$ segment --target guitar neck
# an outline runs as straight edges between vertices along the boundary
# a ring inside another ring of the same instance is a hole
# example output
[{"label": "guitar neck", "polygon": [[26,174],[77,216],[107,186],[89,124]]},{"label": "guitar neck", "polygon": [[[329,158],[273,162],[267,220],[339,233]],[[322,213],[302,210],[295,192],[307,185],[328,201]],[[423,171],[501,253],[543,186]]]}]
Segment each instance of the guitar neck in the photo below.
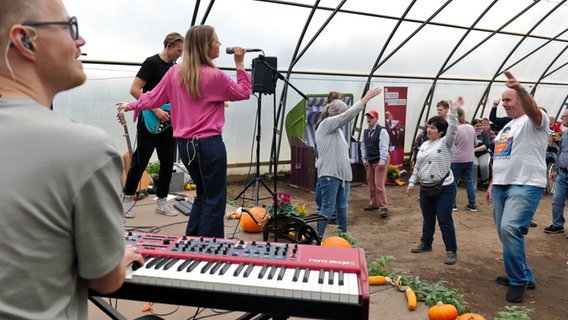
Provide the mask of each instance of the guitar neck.
[{"label": "guitar neck", "polygon": [[129,154],[132,155],[133,152],[131,143],[128,130],[126,124],[122,127],[124,127],[124,134],[126,141]]},{"label": "guitar neck", "polygon": [[128,129],[127,124],[125,120],[124,115],[121,111],[118,115],[119,121],[122,124],[124,132],[124,136],[126,140],[128,151],[131,156],[133,152]]}]

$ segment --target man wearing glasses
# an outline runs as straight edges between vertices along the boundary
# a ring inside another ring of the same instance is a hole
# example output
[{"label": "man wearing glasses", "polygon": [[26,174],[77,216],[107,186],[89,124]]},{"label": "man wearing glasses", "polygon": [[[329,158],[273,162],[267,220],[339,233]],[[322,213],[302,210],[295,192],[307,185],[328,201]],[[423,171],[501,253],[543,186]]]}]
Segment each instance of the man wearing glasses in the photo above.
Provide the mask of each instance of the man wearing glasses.
[{"label": "man wearing glasses", "polygon": [[79,57],[85,41],[79,34],[76,18],[70,18],[61,0],[20,0],[16,1],[0,1],[0,45],[3,55],[0,59],[0,117],[3,127],[0,143],[2,154],[0,177],[11,184],[0,190],[0,252],[0,319],[87,319],[87,307],[88,287],[105,294],[119,289],[125,277],[126,266],[134,262],[144,264],[143,259],[136,248],[124,245],[120,192],[122,167],[121,157],[115,149],[109,136],[101,129],[72,122],[48,109],[56,94],[81,85],[86,79]]}]

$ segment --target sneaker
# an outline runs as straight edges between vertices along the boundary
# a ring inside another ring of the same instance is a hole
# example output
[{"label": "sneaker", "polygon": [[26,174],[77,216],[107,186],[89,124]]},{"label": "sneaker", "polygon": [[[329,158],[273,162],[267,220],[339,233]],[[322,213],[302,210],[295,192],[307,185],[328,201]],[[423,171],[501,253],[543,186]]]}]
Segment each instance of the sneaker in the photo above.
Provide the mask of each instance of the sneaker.
[{"label": "sneaker", "polygon": [[156,203],[156,207],[155,212],[159,214],[162,214],[168,216],[177,216],[177,212],[171,209],[167,202],[167,199],[163,198],[158,198]]},{"label": "sneaker", "polygon": [[380,217],[383,218],[387,218],[389,214],[388,208],[381,208],[381,212]]},{"label": "sneaker", "polygon": [[523,301],[524,297],[525,286],[519,286],[511,285],[508,290],[506,295],[506,299],[508,302],[515,303],[519,303]]},{"label": "sneaker", "polygon": [[452,209],[453,211],[457,211],[458,209],[456,205],[454,204]]},{"label": "sneaker", "polygon": [[[499,284],[506,286],[510,286],[510,282],[507,276],[499,276],[496,278],[496,282]],[[531,281],[529,281],[526,286],[527,289],[531,289],[531,290],[536,288],[536,283]]]},{"label": "sneaker", "polygon": [[373,205],[369,205],[362,210],[367,211],[372,211],[380,209],[377,207],[379,206]]},{"label": "sneaker", "polygon": [[122,201],[123,210],[123,214],[124,218],[133,218],[135,217],[135,213],[133,210],[134,204],[135,206],[135,200],[134,202],[132,198],[133,197],[124,195]]},{"label": "sneaker", "polygon": [[432,247],[430,246],[425,245],[423,242],[420,242],[420,244],[413,248],[411,250],[412,253],[420,253],[425,252],[432,251]]},{"label": "sneaker", "polygon": [[544,232],[550,234],[555,234],[564,233],[564,227],[562,226],[549,225],[551,226],[544,228]]},{"label": "sneaker", "polygon": [[531,221],[530,226],[530,227],[534,228],[538,226],[537,224]]},{"label": "sneaker", "polygon": [[476,212],[477,210],[477,209],[476,205],[473,205],[469,204],[465,206],[467,210],[469,210],[471,212]]},{"label": "sneaker", "polygon": [[456,263],[457,261],[457,253],[453,251],[448,251],[447,250],[446,255],[444,262],[445,264],[452,265]]}]

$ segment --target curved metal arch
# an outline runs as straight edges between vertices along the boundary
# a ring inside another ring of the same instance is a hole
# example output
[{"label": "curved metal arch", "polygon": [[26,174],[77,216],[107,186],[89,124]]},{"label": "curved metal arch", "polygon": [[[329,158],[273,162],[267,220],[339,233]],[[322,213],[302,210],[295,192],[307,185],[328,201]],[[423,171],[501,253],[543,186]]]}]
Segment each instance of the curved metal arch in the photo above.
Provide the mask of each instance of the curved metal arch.
[{"label": "curved metal arch", "polygon": [[[566,45],[555,57],[549,64],[545,69],[542,74],[538,79],[535,84],[531,90],[530,95],[534,96],[536,92],[536,89],[539,85],[543,79],[549,76],[563,67],[567,65],[568,65],[568,62],[563,64],[563,65],[558,68],[554,69],[551,73],[548,72],[552,66],[568,49],[568,45]],[[560,114],[563,110],[563,106],[565,106],[568,99],[568,95],[567,95],[563,102],[563,103],[556,113],[555,117],[557,120]],[[567,29],[563,31],[563,33],[567,31],[568,29]]]},{"label": "curved metal arch", "polygon": [[[386,49],[402,23],[416,2],[418,0],[413,0],[407,7],[401,17],[397,22],[387,39],[376,59],[370,72],[366,79],[364,87],[362,92],[365,93],[369,90],[371,81],[379,63]],[[352,123],[356,123],[351,130],[351,134],[352,138],[357,132],[356,140],[360,142],[362,130],[363,125],[364,117],[359,118],[358,114]]]},{"label": "curved metal arch", "polygon": [[271,170],[274,164],[279,157],[282,139],[282,135],[284,123],[284,117],[286,110],[286,105],[289,85],[287,81],[289,80],[294,66],[300,59],[323,31],[340,10],[347,0],[341,1],[335,9],[323,23],[301,52],[299,52],[302,43],[305,37],[305,35],[315,13],[319,7],[320,0],[316,0],[307,19],[301,34],[297,41],[293,56],[287,70],[285,77],[286,81],[284,84],[278,105],[278,108],[275,115],[275,123],[278,127],[277,132],[275,130],[274,135],[278,135],[278,139],[273,139],[271,149],[270,166]]},{"label": "curved metal arch", "polygon": [[[452,0],[447,0],[444,4],[437,9],[428,19],[422,22],[420,26],[405,39],[388,55],[383,59],[381,59],[383,55],[391,41],[406,16],[410,10],[414,5],[417,1],[412,1],[407,8],[404,13],[395,26],[383,48],[379,54],[372,68],[367,81],[366,82],[363,94],[369,89],[370,81],[377,70],[385,63],[399,50],[415,35],[426,26],[430,23],[430,21],[440,13],[444,8],[450,4]],[[362,131],[363,122],[364,120],[362,116],[359,120],[359,116],[358,114],[354,121],[356,124],[352,130],[351,134],[353,135],[357,130],[358,134],[357,140],[360,140],[360,136]]]},{"label": "curved metal arch", "polygon": [[[482,112],[484,112],[487,101],[489,98],[489,94],[491,87],[495,81],[498,76],[503,73],[504,69],[503,68],[506,63],[509,59],[514,53],[517,48],[527,39],[529,34],[533,31],[544,21],[560,6],[564,4],[566,0],[561,1],[546,14],[534,24],[510,51],[508,55],[504,59],[502,63],[498,68],[491,80],[489,81],[487,86],[473,114],[477,114],[480,107],[483,105]],[[522,10],[520,15],[516,15],[513,20],[517,18],[523,14],[539,2],[540,0],[532,3],[524,9]]]},{"label": "curved metal arch", "polygon": [[[214,4],[215,4],[215,0],[210,0],[209,3],[201,20],[201,25],[204,25],[209,15],[210,14]],[[201,0],[196,0],[190,26],[194,26],[197,20],[197,18],[201,2]]]},{"label": "curved metal arch", "polygon": [[[415,140],[421,123],[425,122],[427,119],[422,119],[425,114],[429,114],[437,83],[441,75],[447,71],[466,56],[473,52],[473,49],[467,52],[457,59],[451,64],[450,63],[451,58],[479,22],[489,11],[497,2],[499,0],[495,0],[488,5],[472,24],[469,28],[456,43],[453,49],[452,49],[436,75],[426,97],[419,116],[418,121],[416,124],[412,139],[413,143]],[[487,41],[489,37],[491,37],[497,33],[494,33],[487,38],[483,40],[483,42]],[[427,106],[427,112],[424,114],[424,110]],[[482,44],[478,43],[475,47],[476,48]]]}]

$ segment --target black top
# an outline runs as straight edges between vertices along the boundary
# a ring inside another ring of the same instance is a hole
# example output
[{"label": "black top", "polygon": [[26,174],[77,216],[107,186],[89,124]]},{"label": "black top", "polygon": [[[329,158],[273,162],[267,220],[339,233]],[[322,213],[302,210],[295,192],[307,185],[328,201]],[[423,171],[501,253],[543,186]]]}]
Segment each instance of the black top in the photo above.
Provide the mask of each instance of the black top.
[{"label": "black top", "polygon": [[151,91],[160,81],[165,74],[174,63],[175,62],[166,62],[160,58],[159,54],[157,54],[147,58],[142,65],[136,76],[147,82],[143,88],[143,92]]}]

